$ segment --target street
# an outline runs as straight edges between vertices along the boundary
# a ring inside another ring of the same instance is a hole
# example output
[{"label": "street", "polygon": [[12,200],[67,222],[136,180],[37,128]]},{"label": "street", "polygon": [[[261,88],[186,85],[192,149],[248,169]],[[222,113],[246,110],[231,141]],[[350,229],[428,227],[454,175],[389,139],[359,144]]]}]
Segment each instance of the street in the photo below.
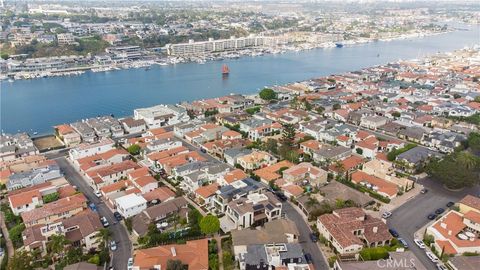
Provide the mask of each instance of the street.
[{"label": "street", "polygon": [[117,270],[127,270],[127,261],[132,256],[131,243],[126,229],[121,223],[113,224],[116,220],[111,211],[100,199],[95,196],[93,190],[82,177],[68,161],[64,156],[59,158],[55,159],[60,167],[66,178],[71,185],[75,185],[87,198],[91,202],[95,203],[100,216],[105,216],[110,224],[109,229],[112,233],[112,239],[116,241],[117,245],[117,250],[113,252],[112,261],[112,266]]},{"label": "street", "polygon": [[436,209],[443,208],[448,212],[446,205],[449,201],[457,202],[468,194],[474,194],[478,193],[479,187],[465,189],[462,191],[456,192],[447,190],[440,184],[430,179],[424,179],[419,182],[429,191],[425,194],[421,194],[394,210],[392,215],[387,221],[387,225],[397,231],[403,239],[407,241],[410,250],[418,257],[422,264],[424,264],[427,269],[434,269],[434,265],[425,254],[425,251],[419,248],[413,241],[415,232],[416,232],[431,221],[426,218],[428,214],[434,213]]},{"label": "street", "polygon": [[310,238],[311,229],[309,225],[301,214],[297,212],[289,202],[284,202],[282,206],[282,210],[285,214],[287,218],[295,222],[296,225],[300,234],[299,237],[299,243],[302,245],[304,252],[310,254],[313,262],[314,268],[318,270],[329,269],[328,264],[325,260],[319,248],[318,244],[313,242]]}]

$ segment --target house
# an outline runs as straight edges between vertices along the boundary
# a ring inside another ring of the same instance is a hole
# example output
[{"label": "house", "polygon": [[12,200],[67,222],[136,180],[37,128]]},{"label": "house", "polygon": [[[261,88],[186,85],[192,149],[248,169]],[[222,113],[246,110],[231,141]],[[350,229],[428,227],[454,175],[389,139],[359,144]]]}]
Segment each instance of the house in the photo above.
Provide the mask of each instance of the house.
[{"label": "house", "polygon": [[130,157],[129,153],[123,149],[118,149],[114,148],[105,152],[94,155],[81,158],[73,160],[73,164],[81,171],[84,173],[88,172],[88,171],[97,169],[122,162],[126,160]]},{"label": "house", "polygon": [[253,174],[257,176],[264,183],[268,185],[271,181],[274,181],[278,179],[282,176],[282,170],[285,170],[293,166],[294,164],[286,160],[284,160],[274,164],[254,171]]},{"label": "house", "polygon": [[225,213],[227,204],[236,199],[243,197],[245,197],[250,194],[263,193],[266,189],[265,185],[261,184],[260,182],[256,181],[251,178],[246,178],[241,180],[235,181],[228,185],[220,187],[218,191],[212,201],[212,203],[216,210],[220,213]]},{"label": "house", "polygon": [[182,122],[186,122],[190,120],[186,110],[183,108],[172,105],[158,105],[154,107],[134,109],[134,120],[144,120],[149,129],[156,128],[166,126],[174,125]]},{"label": "house", "polygon": [[218,179],[217,180],[218,183],[222,186],[228,185],[232,183],[237,181],[242,180],[248,177],[243,170],[239,169],[235,169],[228,172]]},{"label": "house", "polygon": [[149,224],[154,223],[160,222],[173,215],[177,215],[181,216],[186,217],[188,213],[188,203],[184,197],[178,197],[147,208],[137,215],[133,217],[132,224],[133,232],[138,236],[142,236],[147,233]]},{"label": "house", "polygon": [[373,217],[367,214],[360,208],[350,207],[352,208],[346,208],[334,210],[331,214],[324,214],[317,219],[317,227],[321,235],[327,239],[340,255],[352,254],[356,254],[365,247],[375,247],[389,245],[393,237],[388,230],[387,226],[382,220]]},{"label": "house", "polygon": [[387,181],[378,177],[366,173],[362,171],[357,171],[351,174],[351,180],[353,183],[365,186],[370,189],[383,196],[391,199],[395,197],[399,191],[399,187],[395,184]]},{"label": "house", "polygon": [[238,158],[252,153],[253,151],[249,149],[241,148],[232,148],[224,151],[224,155],[223,156],[225,160],[225,162],[231,166],[235,166],[238,162]]},{"label": "house", "polygon": [[315,150],[313,151],[313,155],[312,157],[314,161],[318,162],[322,162],[340,160],[344,159],[352,155],[352,150],[349,148],[341,146],[335,146],[324,144],[319,148],[321,149]]},{"label": "house", "polygon": [[6,184],[7,190],[11,191],[17,189],[28,187],[43,183],[57,179],[62,177],[63,175],[60,170],[60,169],[56,163],[52,163],[44,167],[40,167],[28,171],[16,173],[11,174],[8,178],[8,180]]},{"label": "house", "polygon": [[58,220],[68,218],[86,209],[86,199],[84,195],[80,193],[69,197],[63,198],[53,202],[43,205],[42,207],[36,208],[30,211],[21,213],[22,219],[26,227],[30,227],[34,225],[41,224],[46,224],[53,223]]},{"label": "house", "polygon": [[130,160],[127,160],[122,162],[90,171],[86,173],[87,179],[91,182],[89,183],[93,188],[98,189],[106,185],[114,183],[122,179],[127,177],[128,173],[135,170],[141,168],[138,164]]},{"label": "house", "polygon": [[324,170],[315,166],[314,167],[311,163],[303,162],[298,164],[283,171],[283,180],[293,183],[299,183],[303,184],[307,182],[314,186],[321,186],[327,182],[327,175],[328,173]]},{"label": "house", "polygon": [[146,249],[139,249],[135,251],[134,258],[134,262],[131,270],[158,269],[167,269],[167,262],[170,260],[180,260],[183,264],[187,265],[189,270],[209,270],[208,259],[208,239],[201,239],[197,240],[188,241],[184,244],[176,244],[160,246]]},{"label": "house", "polygon": [[325,195],[322,199],[330,203],[335,203],[339,200],[346,201],[351,201],[360,207],[365,207],[371,204],[374,200],[370,197],[364,193],[352,188],[337,181],[332,181],[326,185],[320,188],[320,192]]},{"label": "house", "polygon": [[480,257],[478,256],[454,256],[456,257],[451,257],[447,263],[449,268],[453,269],[454,270],[475,270],[477,269],[479,264],[480,264]]},{"label": "house", "polygon": [[362,171],[366,173],[377,177],[385,180],[389,182],[393,183],[399,187],[399,189],[405,192],[412,188],[413,188],[413,181],[408,179],[404,177],[397,177],[392,163],[384,160],[375,159],[363,164]]},{"label": "house", "polygon": [[372,116],[366,116],[361,118],[360,126],[364,127],[369,129],[376,130],[381,126],[385,125],[387,123],[388,119],[385,117],[374,115]]},{"label": "house", "polygon": [[50,182],[46,182],[26,188],[25,188],[9,192],[8,197],[9,205],[15,215],[18,215],[24,212],[30,211],[44,204],[43,197],[44,196],[51,194],[57,193],[58,187],[54,185]]},{"label": "house", "polygon": [[442,250],[446,254],[453,255],[462,254],[466,252],[471,253],[480,253],[480,241],[479,237],[480,233],[480,198],[470,195],[468,195],[458,202],[458,211],[454,210],[451,210],[446,214],[441,217],[427,228],[426,234],[433,236],[434,240],[433,246],[438,250]]},{"label": "house", "polygon": [[81,136],[69,125],[64,125],[66,124],[62,125],[55,126],[55,133],[58,138],[68,147],[75,146],[81,143]]},{"label": "house", "polygon": [[193,192],[194,195],[198,204],[202,206],[205,205],[211,205],[213,198],[217,191],[219,187],[219,183],[214,183],[200,187]]},{"label": "house", "polygon": [[234,254],[237,261],[247,252],[247,247],[251,245],[260,245],[276,243],[298,243],[299,239],[299,232],[295,222],[288,219],[277,219],[266,223],[261,227],[255,230],[249,229],[235,230],[231,231]]},{"label": "house", "polygon": [[81,139],[84,143],[92,143],[96,141],[97,139],[94,129],[90,127],[87,123],[81,122],[76,122],[71,124],[71,127],[80,135]]},{"label": "house", "polygon": [[399,154],[396,158],[397,161],[396,166],[408,172],[414,172],[418,169],[424,166],[427,161],[432,158],[439,158],[443,156],[441,153],[436,152],[424,147],[417,146],[403,153]]},{"label": "house", "polygon": [[244,256],[240,258],[240,270],[252,270],[259,269],[263,270],[272,269],[281,269],[281,267],[285,267],[292,266],[292,269],[303,269],[298,267],[306,266],[309,268],[302,268],[305,269],[313,269],[307,264],[302,246],[296,243],[271,243],[273,244],[257,245],[251,245],[247,247],[247,252]]},{"label": "house", "polygon": [[118,212],[125,218],[129,218],[136,215],[140,213],[147,208],[147,202],[143,197],[136,194],[129,194],[116,199],[115,201],[115,205]]},{"label": "house", "polygon": [[106,138],[94,143],[83,143],[69,150],[69,157],[71,161],[78,159],[103,153],[113,149],[115,144],[113,140],[109,138]]},{"label": "house", "polygon": [[137,120],[131,117],[129,117],[127,118],[121,119],[120,122],[127,133],[130,134],[140,133],[146,130],[146,124],[144,120],[143,119],[139,119]]},{"label": "house", "polygon": [[411,126],[413,127],[408,127],[404,129],[401,129],[398,133],[398,137],[405,140],[417,143],[421,143],[421,142],[426,134],[427,136],[427,132],[423,127]]},{"label": "house", "polygon": [[282,203],[276,198],[274,194],[270,192],[267,192],[262,194],[258,193],[247,194],[246,197],[241,197],[231,201],[227,205],[225,213],[227,218],[233,223],[235,228],[239,229],[244,228],[248,228],[252,226],[258,226],[264,224],[264,223],[281,217],[282,207]]},{"label": "house", "polygon": [[264,151],[259,151],[255,150],[249,154],[241,156],[237,158],[237,163],[245,170],[256,170],[256,169],[272,165],[276,163],[277,159],[272,155]]}]

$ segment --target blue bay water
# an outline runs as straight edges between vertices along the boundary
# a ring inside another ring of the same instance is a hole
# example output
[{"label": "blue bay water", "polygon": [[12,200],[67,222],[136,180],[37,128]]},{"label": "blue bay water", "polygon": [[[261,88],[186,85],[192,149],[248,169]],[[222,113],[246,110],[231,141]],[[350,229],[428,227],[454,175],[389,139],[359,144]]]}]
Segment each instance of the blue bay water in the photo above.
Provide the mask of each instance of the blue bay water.
[{"label": "blue bay water", "polygon": [[[440,52],[450,51],[480,43],[480,26],[476,25],[467,31],[458,31],[428,37],[386,42],[377,42],[340,48],[318,49],[306,51],[256,57],[244,57],[239,59],[209,62],[205,64],[189,63],[166,66],[153,66],[150,70],[136,69],[94,73],[88,72],[80,76],[47,78],[11,82],[3,81],[0,85],[0,130],[11,133],[19,131],[46,133],[52,133],[52,126],[63,123],[68,123],[93,116],[112,114],[118,117],[132,115],[135,108],[220,96],[232,93],[246,94],[255,92],[266,85],[283,84],[331,74],[336,74],[403,59],[418,58]],[[222,79],[221,68],[222,64],[228,64],[231,72],[228,79]]]}]

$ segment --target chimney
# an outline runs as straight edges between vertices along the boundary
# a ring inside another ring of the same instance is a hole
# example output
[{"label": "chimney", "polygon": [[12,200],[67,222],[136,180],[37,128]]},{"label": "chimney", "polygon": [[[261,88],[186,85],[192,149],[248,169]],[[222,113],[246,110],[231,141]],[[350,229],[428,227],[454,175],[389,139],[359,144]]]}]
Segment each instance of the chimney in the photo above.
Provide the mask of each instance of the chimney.
[{"label": "chimney", "polygon": [[175,247],[171,247],[171,252],[173,257],[176,257],[176,252]]},{"label": "chimney", "polygon": [[378,227],[376,226],[374,227],[373,228],[373,233],[377,233],[378,231]]},{"label": "chimney", "polygon": [[452,235],[452,231],[450,229],[448,232],[449,237],[450,236]]}]

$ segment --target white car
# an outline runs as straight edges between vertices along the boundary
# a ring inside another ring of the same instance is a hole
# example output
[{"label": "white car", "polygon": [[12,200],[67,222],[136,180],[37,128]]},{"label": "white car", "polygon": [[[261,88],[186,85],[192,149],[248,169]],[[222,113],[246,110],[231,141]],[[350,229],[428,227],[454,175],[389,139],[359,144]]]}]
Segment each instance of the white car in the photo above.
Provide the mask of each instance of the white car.
[{"label": "white car", "polygon": [[116,251],[117,250],[117,246],[115,241],[112,240],[110,243],[110,247],[112,251]]},{"label": "white car", "polygon": [[444,264],[440,263],[436,264],[437,269],[440,270],[448,270],[448,269]]},{"label": "white car", "polygon": [[423,249],[427,248],[426,247],[422,240],[418,239],[414,239],[414,243],[420,248]]},{"label": "white car", "polygon": [[94,193],[96,197],[100,198],[101,196],[102,198],[102,195],[100,191],[98,190],[96,191],[94,192],[96,193]]},{"label": "white car", "polygon": [[392,213],[388,211],[387,211],[382,214],[382,218],[386,219],[392,216]]},{"label": "white car", "polygon": [[434,256],[436,255],[431,252],[427,251],[426,254],[429,259],[434,263],[440,262],[439,261],[438,257]]},{"label": "white car", "polygon": [[133,259],[131,256],[128,260],[127,267],[128,270],[131,270],[133,267]]}]

